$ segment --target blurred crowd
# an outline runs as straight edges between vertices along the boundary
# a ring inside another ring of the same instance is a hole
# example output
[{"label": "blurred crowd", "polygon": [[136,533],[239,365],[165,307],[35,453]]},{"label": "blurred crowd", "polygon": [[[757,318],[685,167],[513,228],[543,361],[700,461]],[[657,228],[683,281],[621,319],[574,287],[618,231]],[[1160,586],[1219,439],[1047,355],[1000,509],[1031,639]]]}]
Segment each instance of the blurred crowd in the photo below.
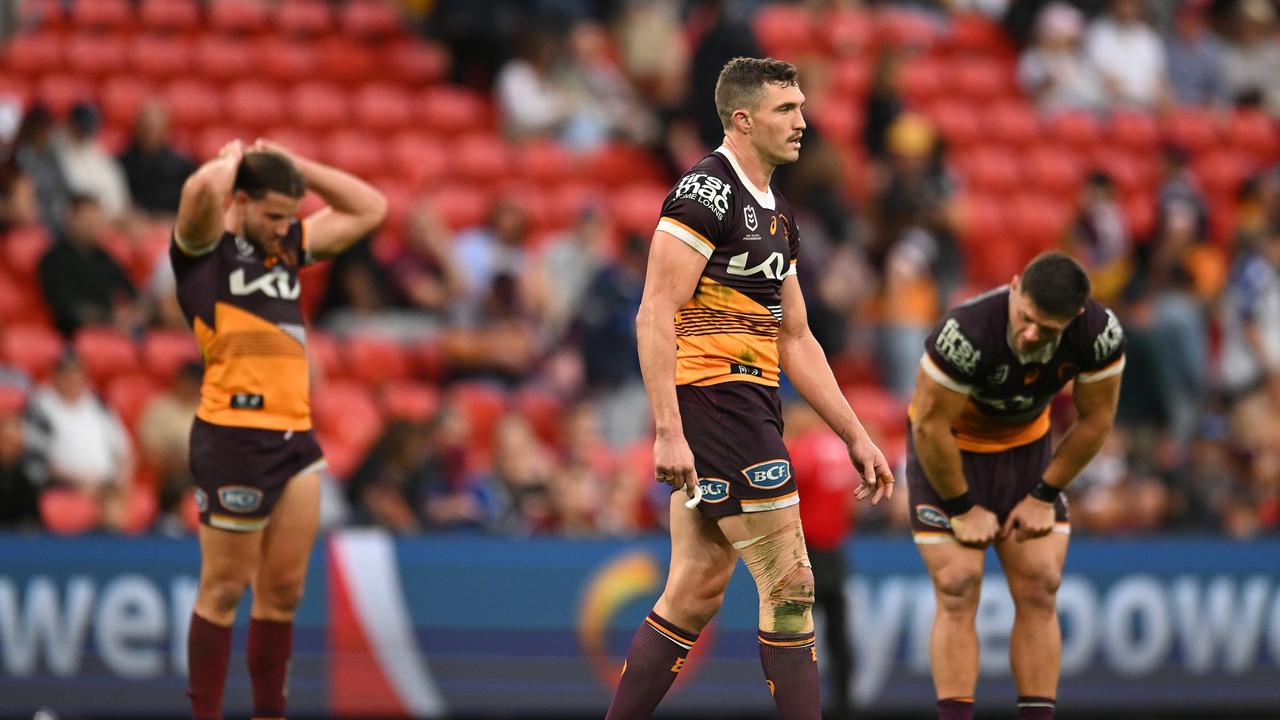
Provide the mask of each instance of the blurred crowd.
[{"label": "blurred crowd", "polygon": [[[1048,121],[1060,113],[1138,112],[1158,118],[1190,106],[1221,114],[1246,109],[1280,117],[1280,44],[1272,0],[1142,2],[999,0],[745,2],[495,1],[407,4],[424,35],[448,51],[452,84],[489,93],[508,143],[547,141],[576,155],[625,142],[668,183],[720,141],[711,89],[725,60],[775,51],[789,18],[894,16],[904,40],[882,45],[854,30],[828,52],[796,54],[812,118],[800,162],[778,170],[774,182],[797,209],[804,235],[799,272],[815,334],[863,421],[900,468],[905,445],[905,410],[925,336],[944,308],[1001,280],[964,242],[968,187],[942,127],[911,99],[910,71],[961,18],[999,26],[1013,83]],[[368,429],[356,455],[335,460],[325,500],[326,523],[382,525],[398,532],[476,530],[515,535],[619,536],[658,530],[666,520],[666,493],[653,481],[648,407],[636,357],[634,320],[644,281],[649,231],[618,220],[603,194],[588,193],[565,229],[543,232],[519,197],[499,196],[478,225],[454,228],[428,196],[411,197],[392,242],[377,235],[313,274],[307,310],[317,331],[343,341],[368,333],[429,351],[429,399]],[[1191,148],[1162,143],[1149,223],[1136,224],[1111,168],[1087,167],[1077,197],[1062,199],[1071,214],[1050,242],[1077,255],[1093,273],[1098,297],[1119,313],[1128,337],[1128,361],[1117,430],[1069,490],[1075,531],[1113,535],[1176,530],[1252,537],[1280,527],[1280,393],[1280,167],[1268,156],[1232,189],[1229,223],[1192,165]],[[186,331],[164,252],[180,186],[198,160],[170,136],[164,103],[145,104],[126,143],[110,152],[101,141],[99,107],[78,102],[65,115],[0,94],[0,245],[17,243],[33,227],[56,238],[33,265],[52,324],[69,339],[86,327],[110,327],[133,336],[156,330]],[[71,344],[43,379],[0,363],[0,525],[40,526],[57,487],[89,492],[100,527],[190,532],[185,433],[199,398],[200,365],[188,362],[129,419],[105,397]],[[798,477],[847,487],[846,500],[862,529],[905,534],[908,522],[905,492],[883,507],[854,509],[852,468],[831,461],[823,427],[784,384],[789,435]],[[142,467],[152,512],[137,522],[136,478]],[[1054,404],[1055,433],[1072,421],[1069,397]],[[313,393],[340,392],[315,361]],[[144,252],[150,262],[121,262]]]}]

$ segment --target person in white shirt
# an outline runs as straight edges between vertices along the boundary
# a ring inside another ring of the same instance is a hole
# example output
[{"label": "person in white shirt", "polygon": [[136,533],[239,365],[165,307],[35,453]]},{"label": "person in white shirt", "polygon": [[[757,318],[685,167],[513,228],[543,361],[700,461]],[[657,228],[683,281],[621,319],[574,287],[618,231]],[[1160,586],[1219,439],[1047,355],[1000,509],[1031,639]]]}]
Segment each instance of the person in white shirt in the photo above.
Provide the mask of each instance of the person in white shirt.
[{"label": "person in white shirt", "polygon": [[1164,44],[1156,31],[1144,20],[1141,0],[1112,0],[1108,12],[1098,17],[1090,24],[1085,37],[1085,52],[1102,74],[1113,105],[1128,106],[1148,109],[1166,107],[1170,100],[1167,61]]},{"label": "person in white shirt", "polygon": [[1018,79],[1023,91],[1036,100],[1040,109],[1051,112],[1072,109],[1098,110],[1105,105],[1106,99],[1101,77],[1097,69],[1081,49],[1080,39],[1085,17],[1078,9],[1064,2],[1053,2],[1043,9],[1037,19],[1037,43],[1025,51],[1018,64]]},{"label": "person in white shirt", "polygon": [[116,159],[104,150],[97,138],[100,122],[97,110],[87,103],[78,103],[70,112],[66,130],[57,143],[56,152],[68,185],[73,192],[94,197],[112,221],[122,220],[132,205],[126,177],[122,168]]}]

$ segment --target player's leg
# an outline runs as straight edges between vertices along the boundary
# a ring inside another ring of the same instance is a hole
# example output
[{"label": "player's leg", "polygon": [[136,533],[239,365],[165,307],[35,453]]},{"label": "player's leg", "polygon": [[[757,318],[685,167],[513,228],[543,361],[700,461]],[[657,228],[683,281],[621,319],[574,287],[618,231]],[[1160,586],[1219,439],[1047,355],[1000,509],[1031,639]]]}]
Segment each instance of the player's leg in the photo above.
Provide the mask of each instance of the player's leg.
[{"label": "player's leg", "polygon": [[198,532],[201,554],[200,579],[188,633],[189,696],[194,720],[220,720],[223,693],[231,644],[231,629],[238,604],[257,567],[262,530],[242,532],[201,525]]},{"label": "player's leg", "polygon": [[813,628],[814,578],[804,541],[798,506],[790,506],[762,512],[748,512],[721,518],[718,523],[726,538],[740,553],[755,581],[759,595],[760,657],[767,682],[783,720],[819,720],[821,712],[819,684]]},{"label": "player's leg", "polygon": [[672,541],[672,553],[666,585],[652,612],[640,625],[628,650],[621,677],[605,720],[624,720],[648,718],[674,682],[699,634],[720,608],[725,590],[736,563],[737,553],[724,538],[714,521],[704,518],[698,510],[684,507],[685,493],[677,492],[670,497],[670,529]]},{"label": "player's leg", "polygon": [[314,471],[306,471],[289,481],[272,511],[270,521],[261,538],[261,561],[252,582],[253,592],[248,648],[248,662],[253,691],[253,717],[258,718],[283,718],[285,710],[285,688],[293,641],[293,616],[302,597],[308,564],[318,527],[320,499],[320,475]]},{"label": "player's leg", "polygon": [[1061,651],[1061,638],[1056,606],[1056,598],[1067,551],[1069,535],[1055,531],[1044,537],[1019,543],[1011,538],[1000,543],[996,547],[1015,605],[1015,618],[1010,641],[1010,662],[1018,693],[1019,717],[1023,720],[1051,720],[1054,715]]},{"label": "player's leg", "polygon": [[823,613],[826,645],[830,654],[828,680],[833,693],[828,701],[831,717],[843,720],[849,714],[852,661],[847,614],[847,602],[843,586],[848,572],[842,549],[816,550],[810,548],[809,553],[815,579],[815,606]]},{"label": "player's leg", "polygon": [[973,700],[979,669],[979,648],[975,624],[984,565],[984,551],[963,546],[944,536],[927,536],[936,539],[931,542],[916,542],[934,586],[936,609],[930,639],[930,663],[935,687],[939,720],[969,720],[973,715]]}]

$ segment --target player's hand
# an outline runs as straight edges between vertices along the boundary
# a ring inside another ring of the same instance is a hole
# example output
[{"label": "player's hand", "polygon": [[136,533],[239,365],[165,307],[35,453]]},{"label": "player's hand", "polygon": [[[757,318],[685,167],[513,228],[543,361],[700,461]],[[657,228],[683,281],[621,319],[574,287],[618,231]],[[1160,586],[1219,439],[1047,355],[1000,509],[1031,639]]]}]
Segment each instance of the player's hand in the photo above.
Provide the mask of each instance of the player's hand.
[{"label": "player's hand", "polygon": [[243,142],[238,138],[230,141],[222,146],[218,152],[217,159],[222,160],[228,160],[233,166],[238,166],[245,150]]},{"label": "player's hand", "polygon": [[286,157],[292,162],[297,162],[298,156],[286,147],[280,144],[265,138],[257,138],[249,150],[256,152],[273,152]]},{"label": "player's hand", "polygon": [[693,498],[697,479],[692,452],[682,434],[660,434],[655,438],[654,455],[657,482],[665,482],[674,489],[683,489],[687,496]]},{"label": "player's hand", "polygon": [[855,493],[855,498],[859,501],[871,497],[872,506],[876,505],[883,499],[892,499],[895,480],[889,466],[882,453],[865,432],[861,432],[859,437],[847,446],[849,455],[853,465],[859,474],[861,481]]},{"label": "player's hand", "polygon": [[983,507],[974,505],[971,509],[962,514],[951,517],[950,524],[953,534],[959,543],[966,546],[979,548],[986,547],[995,539],[1000,529],[999,523],[995,514]]},{"label": "player's hand", "polygon": [[1021,500],[1009,514],[1000,533],[999,539],[1003,540],[1013,535],[1019,543],[1032,539],[1046,536],[1053,530],[1056,520],[1054,504],[1045,502],[1028,496]]}]

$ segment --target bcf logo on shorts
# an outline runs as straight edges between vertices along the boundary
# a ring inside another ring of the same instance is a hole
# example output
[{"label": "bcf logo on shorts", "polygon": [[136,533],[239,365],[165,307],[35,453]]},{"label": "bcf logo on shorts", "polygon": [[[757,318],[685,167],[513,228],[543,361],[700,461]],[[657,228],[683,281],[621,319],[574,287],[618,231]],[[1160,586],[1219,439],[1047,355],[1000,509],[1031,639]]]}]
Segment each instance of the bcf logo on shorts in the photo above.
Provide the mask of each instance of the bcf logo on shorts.
[{"label": "bcf logo on shorts", "polygon": [[725,501],[729,498],[729,483],[723,479],[713,478],[698,478],[698,484],[703,493],[703,497],[702,501],[706,503],[717,503]]},{"label": "bcf logo on shorts", "polygon": [[241,513],[249,513],[258,509],[261,504],[263,497],[262,491],[254,488],[243,486],[227,486],[218,489],[218,498],[223,507],[232,512]]},{"label": "bcf logo on shorts", "polygon": [[791,477],[790,461],[782,459],[764,461],[748,467],[741,471],[751,486],[760,489],[771,490],[783,486]]}]

